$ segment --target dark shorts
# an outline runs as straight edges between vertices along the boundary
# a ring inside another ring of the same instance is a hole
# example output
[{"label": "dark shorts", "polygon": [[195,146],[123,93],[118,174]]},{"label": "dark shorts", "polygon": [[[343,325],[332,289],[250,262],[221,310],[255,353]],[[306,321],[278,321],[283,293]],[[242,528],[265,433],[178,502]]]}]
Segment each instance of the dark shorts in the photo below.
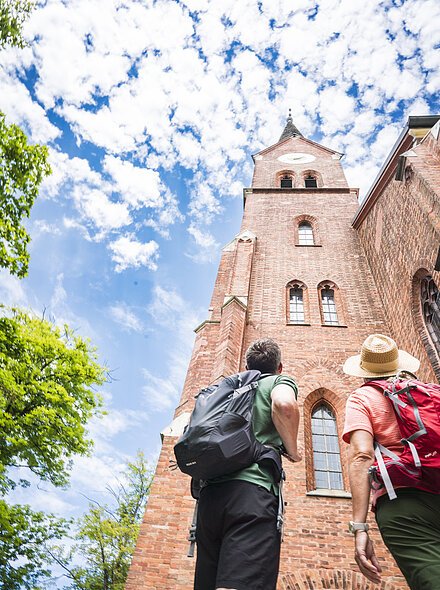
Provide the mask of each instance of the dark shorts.
[{"label": "dark shorts", "polygon": [[411,590],[439,590],[440,586],[440,495],[408,488],[396,490],[397,498],[390,501],[387,496],[380,497],[377,502],[376,513],[376,520],[384,542],[395,559],[398,566],[404,575]]},{"label": "dark shorts", "polygon": [[238,590],[275,590],[279,567],[280,539],[276,524],[278,505],[278,498],[262,487],[243,481],[236,480],[218,484],[210,485],[203,489],[200,496],[196,537],[197,541],[197,557],[194,590],[214,590],[218,588],[230,588]]}]

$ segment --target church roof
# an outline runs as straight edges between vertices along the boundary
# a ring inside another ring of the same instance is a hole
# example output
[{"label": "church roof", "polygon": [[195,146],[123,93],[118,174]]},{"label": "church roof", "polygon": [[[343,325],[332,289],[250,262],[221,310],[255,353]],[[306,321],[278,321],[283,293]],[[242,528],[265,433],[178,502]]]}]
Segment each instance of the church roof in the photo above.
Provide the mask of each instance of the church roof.
[{"label": "church roof", "polygon": [[286,125],[280,138],[279,141],[280,142],[290,137],[294,137],[299,136],[303,137],[302,133],[301,133],[293,123],[293,120],[291,116],[291,109],[289,109],[289,114],[288,116]]},{"label": "church roof", "polygon": [[406,157],[417,157],[417,154],[411,149],[421,143],[431,134],[438,137],[440,122],[440,115],[429,115],[425,116],[410,116],[406,125],[397,140],[362,202],[353,220],[352,225],[355,229],[359,228],[371,209],[382,193],[386,185],[393,179],[398,180],[403,180],[397,177],[397,172],[400,167],[399,164],[405,166],[405,161]]}]

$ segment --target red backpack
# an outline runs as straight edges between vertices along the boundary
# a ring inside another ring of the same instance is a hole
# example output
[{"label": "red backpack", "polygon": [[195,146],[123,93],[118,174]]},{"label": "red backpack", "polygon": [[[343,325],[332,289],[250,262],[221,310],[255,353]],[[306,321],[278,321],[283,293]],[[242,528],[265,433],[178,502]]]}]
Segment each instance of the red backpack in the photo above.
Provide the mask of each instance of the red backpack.
[{"label": "red backpack", "polygon": [[426,384],[421,382],[412,374],[413,379],[402,379],[399,374],[392,382],[384,381],[370,381],[364,384],[378,388],[388,398],[394,409],[404,446],[403,451],[399,456],[376,441],[374,442],[376,461],[370,468],[371,485],[375,489],[385,487],[391,500],[397,497],[393,487],[412,487],[438,494],[440,493],[440,386],[435,384]]}]

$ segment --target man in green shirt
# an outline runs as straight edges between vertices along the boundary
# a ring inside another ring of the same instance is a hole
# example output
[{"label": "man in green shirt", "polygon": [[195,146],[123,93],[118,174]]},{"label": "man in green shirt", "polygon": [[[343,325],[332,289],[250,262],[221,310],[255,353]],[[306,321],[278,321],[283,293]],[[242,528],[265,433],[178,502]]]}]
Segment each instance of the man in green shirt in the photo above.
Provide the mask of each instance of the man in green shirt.
[{"label": "man in green shirt", "polygon": [[[280,534],[277,528],[278,500],[278,485],[269,469],[254,464],[247,468],[212,481],[202,489],[199,502],[197,532],[197,557],[194,590],[275,590],[279,566],[280,544]],[[255,397],[253,417],[253,431],[258,441],[279,448],[283,446],[289,459],[294,462],[302,460],[296,444],[299,422],[299,410],[297,404],[297,387],[294,380],[282,374],[281,351],[277,343],[270,339],[261,339],[253,343],[246,352],[246,369],[255,369],[266,375],[260,380]]]}]

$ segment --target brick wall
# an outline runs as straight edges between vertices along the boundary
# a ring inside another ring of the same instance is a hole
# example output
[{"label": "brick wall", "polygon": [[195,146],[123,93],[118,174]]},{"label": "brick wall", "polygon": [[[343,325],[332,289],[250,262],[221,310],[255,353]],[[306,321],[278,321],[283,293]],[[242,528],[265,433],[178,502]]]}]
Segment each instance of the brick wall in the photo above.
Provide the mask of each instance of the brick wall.
[{"label": "brick wall", "polygon": [[392,336],[400,346],[421,360],[420,378],[429,381],[438,381],[440,377],[439,357],[435,352],[423,321],[420,299],[420,280],[427,274],[431,275],[440,288],[440,273],[433,271],[440,244],[440,158],[439,139],[430,134],[414,150],[416,157],[408,157],[403,181],[391,180],[379,195],[375,195],[375,201],[366,218],[358,224],[357,230],[379,292]]}]

